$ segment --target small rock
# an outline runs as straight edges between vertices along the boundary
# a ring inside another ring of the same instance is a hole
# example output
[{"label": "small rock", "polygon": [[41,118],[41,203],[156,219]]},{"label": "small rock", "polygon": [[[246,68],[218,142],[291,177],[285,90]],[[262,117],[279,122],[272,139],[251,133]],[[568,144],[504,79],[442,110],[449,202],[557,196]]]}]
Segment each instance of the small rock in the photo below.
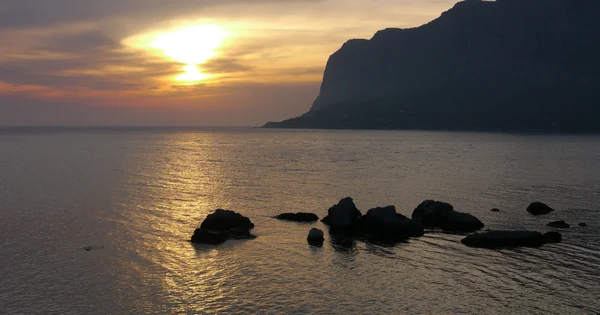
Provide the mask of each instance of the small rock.
[{"label": "small rock", "polygon": [[319,220],[319,217],[315,214],[311,213],[300,212],[296,213],[283,213],[275,217],[276,218],[280,220],[292,221],[299,222],[314,222]]},{"label": "small rock", "polygon": [[497,208],[494,208],[490,210],[493,212],[499,212],[501,211]]},{"label": "small rock", "polygon": [[526,210],[531,214],[534,215],[542,215],[547,214],[555,210],[545,204],[540,202],[533,202],[528,206]]},{"label": "small rock", "polygon": [[561,221],[554,221],[547,224],[547,226],[554,228],[559,228],[563,229],[566,228],[570,228],[570,225],[565,222],[564,220],[559,220]]},{"label": "small rock", "polygon": [[86,251],[89,251],[103,249],[104,247],[105,246],[101,246],[87,245],[89,246],[84,246],[82,249]]},{"label": "small rock", "polygon": [[309,232],[307,239],[308,243],[311,245],[315,246],[319,246],[323,244],[324,240],[324,234],[322,230],[316,228],[312,228]]},{"label": "small rock", "polygon": [[582,227],[586,227],[589,226],[585,223],[583,222],[578,224],[580,225],[578,226]]},{"label": "small rock", "polygon": [[467,246],[471,247],[493,249],[516,247],[539,247],[546,243],[557,235],[550,235],[547,237],[539,232],[529,231],[490,231],[486,232],[476,233],[468,236],[460,241]]}]

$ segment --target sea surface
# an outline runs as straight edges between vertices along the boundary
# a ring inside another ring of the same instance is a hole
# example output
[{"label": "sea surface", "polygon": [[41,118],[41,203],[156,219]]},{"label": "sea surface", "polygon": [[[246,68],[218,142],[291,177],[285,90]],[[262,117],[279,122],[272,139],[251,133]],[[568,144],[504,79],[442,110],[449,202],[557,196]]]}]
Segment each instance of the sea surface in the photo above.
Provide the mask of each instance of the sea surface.
[{"label": "sea surface", "polygon": [[[0,128],[0,314],[446,314],[596,314],[600,312],[600,137],[406,131],[348,131],[280,130],[244,128]],[[349,195],[363,212],[375,206],[395,205],[399,212],[409,216],[418,204],[427,198],[450,202],[458,209],[478,216],[491,229],[527,229],[545,232],[549,221],[564,219],[573,227],[562,231],[564,242],[533,249],[484,250],[467,248],[460,243],[462,236],[433,232],[394,247],[332,238],[327,234],[323,248],[308,246],[305,236],[313,226],[326,230],[322,223],[304,224],[277,221],[271,217],[282,212],[308,211],[325,217],[328,207]],[[232,209],[248,216],[256,224],[254,240],[228,242],[220,246],[194,246],[187,240],[204,218],[216,208]],[[557,210],[547,216],[531,217],[525,210],[528,204],[539,199]]]}]

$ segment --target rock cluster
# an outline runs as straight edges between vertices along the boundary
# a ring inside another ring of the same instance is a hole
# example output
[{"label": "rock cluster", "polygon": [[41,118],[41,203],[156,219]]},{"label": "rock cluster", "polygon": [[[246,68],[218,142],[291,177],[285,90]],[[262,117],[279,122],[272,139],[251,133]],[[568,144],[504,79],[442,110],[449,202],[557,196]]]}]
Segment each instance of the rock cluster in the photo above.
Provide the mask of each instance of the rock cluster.
[{"label": "rock cluster", "polygon": [[[378,207],[368,210],[364,216],[354,203],[352,197],[346,197],[328,209],[328,215],[320,221],[328,226],[331,235],[348,239],[357,238],[372,242],[385,243],[395,243],[405,241],[410,238],[423,236],[426,229],[440,229],[444,232],[457,233],[473,233],[483,228],[484,224],[477,218],[469,213],[457,212],[451,204],[445,202],[430,200],[425,200],[415,208],[410,218],[398,213],[395,206]],[[206,244],[220,244],[229,239],[250,239],[256,237],[249,232],[255,227],[249,218],[230,210],[217,209],[204,220],[191,237],[191,242]],[[533,231],[519,231],[498,230],[475,233],[467,236],[461,241],[465,246],[492,249],[523,246],[524,247],[538,247],[550,243],[557,243],[562,241],[562,235],[556,231],[544,233]],[[318,220],[318,216],[311,213],[297,212],[299,213],[284,213],[276,216],[277,219],[301,222],[314,222]],[[307,239],[308,243],[315,246],[321,246],[324,241],[324,234],[322,230],[313,227],[308,234]],[[530,213],[536,215],[546,214],[555,210],[540,202],[534,202],[525,209]],[[569,224],[562,220],[548,223],[548,227],[559,228],[570,228]],[[584,222],[579,226],[586,226]]]},{"label": "rock cluster", "polygon": [[321,221],[330,227],[330,233],[335,234],[344,234],[348,236],[363,238],[370,241],[390,243],[403,241],[413,237],[418,237],[424,235],[423,226],[419,221],[410,219],[397,212],[395,206],[379,207],[371,209],[364,215],[356,208],[352,198],[348,197],[343,199],[337,204],[333,206],[328,210],[328,215]]}]

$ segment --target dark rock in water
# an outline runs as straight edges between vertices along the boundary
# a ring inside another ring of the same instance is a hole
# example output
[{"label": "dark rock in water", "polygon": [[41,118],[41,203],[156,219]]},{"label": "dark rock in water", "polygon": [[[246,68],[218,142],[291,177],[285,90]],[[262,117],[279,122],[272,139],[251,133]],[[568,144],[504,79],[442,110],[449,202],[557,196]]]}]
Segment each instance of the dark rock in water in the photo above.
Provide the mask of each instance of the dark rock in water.
[{"label": "dark rock in water", "polygon": [[473,215],[454,211],[453,206],[448,203],[430,200],[426,200],[419,205],[413,212],[412,217],[413,220],[420,220],[424,227],[429,228],[440,228],[445,231],[451,232],[466,233],[476,231],[484,227],[483,223]]},{"label": "dark rock in water", "polygon": [[560,243],[562,240],[562,235],[558,232],[548,232],[543,235],[543,236],[546,243]]},{"label": "dark rock in water", "polygon": [[333,206],[328,211],[328,215],[321,221],[330,227],[330,232],[335,233],[351,233],[357,229],[360,220],[362,216],[361,212],[356,208],[352,198],[348,197],[341,200],[338,204]]},{"label": "dark rock in water", "polygon": [[90,251],[95,250],[102,249],[105,247],[103,246],[95,246],[87,245],[89,246],[84,246],[82,249],[86,251]]},{"label": "dark rock in water", "polygon": [[526,210],[531,214],[534,215],[542,215],[547,214],[555,210],[545,204],[540,202],[533,202],[528,206]]},{"label": "dark rock in water", "polygon": [[564,220],[559,220],[561,221],[554,221],[547,224],[547,226],[555,228],[562,228],[562,229],[566,228],[570,228],[570,225],[565,222]]},{"label": "dark rock in water", "polygon": [[360,233],[367,239],[372,241],[389,242],[397,242],[405,240],[411,237],[418,237],[424,235],[423,226],[419,221],[412,220],[398,213],[397,212],[395,206],[386,206],[388,207],[370,209],[360,220]]},{"label": "dark rock in water", "polygon": [[496,208],[491,209],[492,212],[500,212],[500,210]]},{"label": "dark rock in water", "polygon": [[448,203],[430,200],[426,200],[421,203],[413,212],[412,219],[420,219],[425,227],[429,227],[437,225],[443,215],[454,211],[453,206]]},{"label": "dark rock in water", "polygon": [[219,231],[233,229],[237,228],[249,230],[254,228],[254,224],[250,220],[249,218],[245,217],[240,214],[230,210],[217,209],[214,213],[208,215],[206,219],[203,222],[200,227],[202,229]]},{"label": "dark rock in water", "polygon": [[255,239],[256,237],[257,236],[251,234],[250,231],[242,228],[235,228],[227,231],[228,237],[231,239]]},{"label": "dark rock in water", "polygon": [[324,234],[322,230],[315,228],[314,228],[310,230],[308,235],[307,240],[310,245],[319,246],[323,244],[324,240]]},{"label": "dark rock in water", "polygon": [[220,244],[226,241],[228,237],[227,233],[222,231],[216,231],[218,232],[206,230],[200,228],[196,229],[191,239],[191,243],[199,243],[215,245]]},{"label": "dark rock in water", "polygon": [[578,224],[580,225],[578,226],[582,227],[586,227],[589,226],[585,223],[583,222]]},{"label": "dark rock in water", "polygon": [[439,226],[442,230],[452,232],[467,233],[476,231],[481,229],[485,226],[479,219],[472,215],[467,213],[455,212],[451,212],[446,214],[443,221],[439,223]]},{"label": "dark rock in water", "polygon": [[490,231],[488,232],[484,232],[472,234],[464,238],[461,242],[470,247],[493,249],[516,247],[539,247],[548,243],[559,243],[562,239],[561,233],[555,232],[549,232],[544,234],[533,231]]},{"label": "dark rock in water", "polygon": [[228,239],[251,239],[256,237],[249,232],[254,226],[254,225],[249,218],[245,217],[240,214],[230,210],[217,209],[214,213],[208,215],[206,219],[202,223],[200,227],[195,230],[194,234],[191,238],[191,242],[195,243],[212,244],[214,245],[223,243]]},{"label": "dark rock in water", "polygon": [[275,217],[276,218],[282,220],[292,221],[299,222],[314,222],[319,220],[318,216],[312,213],[309,213],[300,212],[296,213],[283,213]]}]

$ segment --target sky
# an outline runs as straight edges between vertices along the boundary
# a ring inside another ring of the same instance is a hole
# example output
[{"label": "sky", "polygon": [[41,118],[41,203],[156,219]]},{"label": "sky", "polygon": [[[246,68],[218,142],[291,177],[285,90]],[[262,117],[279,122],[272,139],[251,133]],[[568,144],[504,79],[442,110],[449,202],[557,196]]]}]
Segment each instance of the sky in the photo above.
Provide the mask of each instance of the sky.
[{"label": "sky", "polygon": [[0,125],[125,126],[256,126],[297,116],[307,111],[318,94],[321,79],[328,57],[350,38],[370,38],[378,30],[390,27],[408,28],[418,26],[432,20],[451,7],[458,0],[143,0],[0,0]]}]

